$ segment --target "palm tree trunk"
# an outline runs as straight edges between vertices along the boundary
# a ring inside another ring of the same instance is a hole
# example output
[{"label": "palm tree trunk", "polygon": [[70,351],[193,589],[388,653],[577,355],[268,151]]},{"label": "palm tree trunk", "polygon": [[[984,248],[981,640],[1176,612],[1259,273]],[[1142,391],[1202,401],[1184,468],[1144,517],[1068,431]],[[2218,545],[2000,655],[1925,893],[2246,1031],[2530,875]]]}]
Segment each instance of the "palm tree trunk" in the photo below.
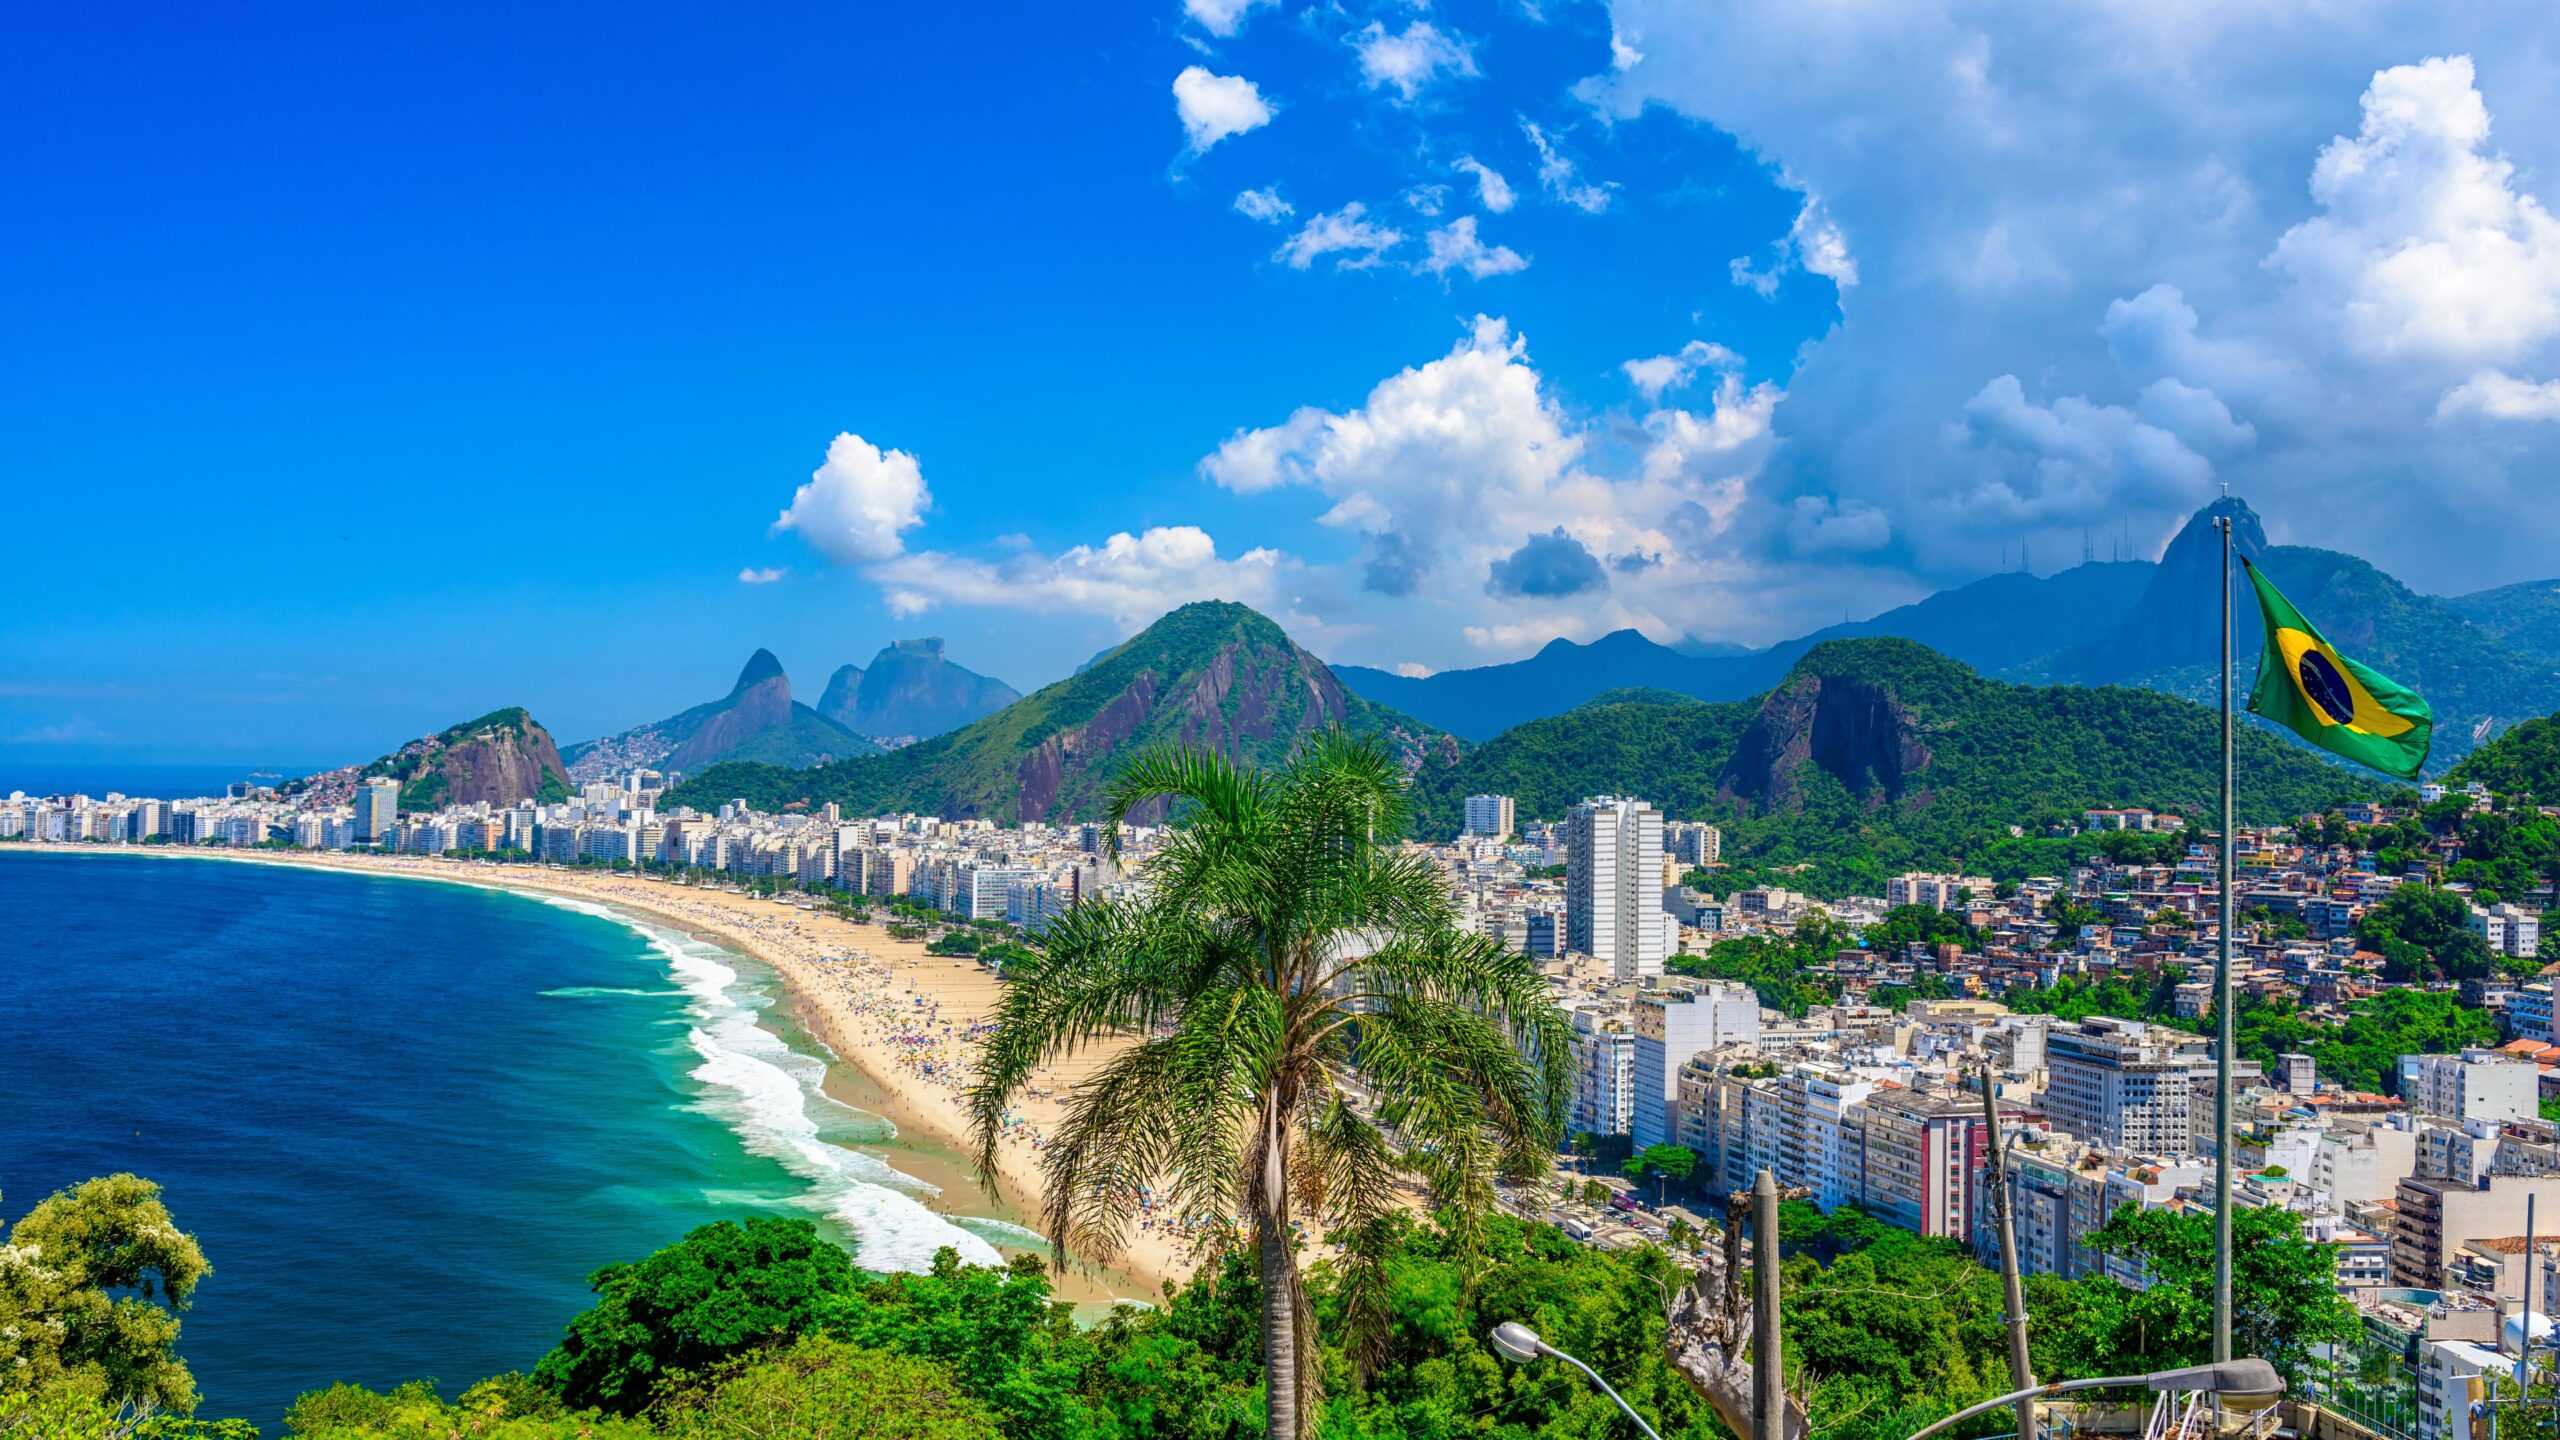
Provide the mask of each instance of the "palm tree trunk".
[{"label": "palm tree trunk", "polygon": [[1287,1184],[1277,1124],[1265,1129],[1261,1213],[1257,1218],[1266,1370],[1266,1440],[1300,1440],[1298,1405],[1298,1361],[1293,1266],[1288,1231]]}]

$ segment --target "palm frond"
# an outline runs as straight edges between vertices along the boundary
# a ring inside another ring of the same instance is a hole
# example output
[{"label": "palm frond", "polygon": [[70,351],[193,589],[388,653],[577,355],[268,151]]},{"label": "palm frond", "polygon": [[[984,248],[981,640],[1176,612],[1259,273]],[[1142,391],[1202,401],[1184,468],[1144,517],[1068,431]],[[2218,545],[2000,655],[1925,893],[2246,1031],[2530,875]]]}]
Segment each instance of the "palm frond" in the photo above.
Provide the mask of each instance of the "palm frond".
[{"label": "palm frond", "polygon": [[1017,1092],[1041,1066],[1105,1037],[1147,1031],[1174,1017],[1205,976],[1216,973],[1222,962],[1215,934],[1172,923],[1146,906],[1098,899],[1073,906],[1046,929],[1030,962],[1011,966],[969,1100],[982,1168],[991,1167],[1004,1115]]},{"label": "palm frond", "polygon": [[1263,805],[1270,785],[1259,772],[1242,770],[1212,749],[1170,743],[1147,747],[1131,757],[1114,776],[1106,792],[1106,853],[1118,858],[1120,830],[1129,812],[1159,798],[1187,802],[1215,823],[1240,827]]}]

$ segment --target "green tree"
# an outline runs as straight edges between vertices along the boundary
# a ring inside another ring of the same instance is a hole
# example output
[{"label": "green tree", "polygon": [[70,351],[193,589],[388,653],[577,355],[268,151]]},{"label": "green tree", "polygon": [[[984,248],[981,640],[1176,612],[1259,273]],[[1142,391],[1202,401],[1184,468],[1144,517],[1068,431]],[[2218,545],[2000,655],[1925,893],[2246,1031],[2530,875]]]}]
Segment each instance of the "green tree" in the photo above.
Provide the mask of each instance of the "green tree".
[{"label": "green tree", "polygon": [[194,1237],[180,1231],[154,1183],[129,1174],[116,1174],[84,1182],[44,1199],[6,1233],[0,1253],[0,1371],[12,1389],[36,1396],[66,1395],[114,1410],[192,1412],[197,1399],[192,1375],[175,1351],[181,1320],[197,1284],[212,1271]]},{"label": "green tree", "polygon": [[679,1242],[637,1263],[603,1267],[589,1279],[599,1301],[571,1321],[560,1346],[541,1360],[534,1377],[572,1408],[636,1415],[652,1401],[659,1386],[675,1373],[700,1371],[746,1350],[805,1333],[839,1310],[855,1273],[845,1251],[818,1236],[813,1221],[795,1218],[753,1217],[698,1226]]},{"label": "green tree", "polygon": [[1269,1436],[1297,1440],[1316,1425],[1320,1353],[1292,1233],[1299,1216],[1349,1232],[1347,1322],[1372,1356],[1389,1320],[1377,1237],[1393,1207],[1393,1172],[1409,1164],[1473,1238],[1497,1175],[1535,1176],[1560,1138],[1570,1082],[1570,1029],[1534,961],[1457,927],[1445,876],[1427,856],[1393,846],[1407,826],[1402,770],[1383,744],[1334,730],[1308,740],[1279,771],[1242,770],[1214,753],[1172,746],[1142,751],[1109,787],[1109,849],[1116,855],[1121,821],[1138,807],[1173,801],[1175,822],[1148,865],[1146,894],[1074,906],[1041,937],[1039,962],[1011,968],[973,1103],[982,1163],[989,1166],[1011,1101],[1044,1063],[1115,1037],[1132,1041],[1079,1088],[1046,1154],[1046,1220],[1056,1248],[1108,1253],[1126,1232],[1143,1183],[1161,1179],[1182,1212],[1247,1229],[1258,1255]]},{"label": "green tree", "polygon": [[[2057,1332],[2056,1343],[2079,1373],[2105,1373],[2109,1363],[2128,1373],[2204,1363],[2212,1353],[2214,1278],[2213,1224],[2211,1216],[2126,1205],[2089,1237],[2090,1249],[2139,1264],[2154,1283],[2139,1291],[2106,1288]],[[2298,1213],[2250,1206],[2233,1213],[2233,1341],[2235,1353],[2266,1357],[2297,1387],[2307,1377],[2315,1346],[2350,1342],[2363,1333],[2355,1309],[2335,1292],[2335,1245],[2305,1241]]]},{"label": "green tree", "polygon": [[1657,1180],[1657,1205],[1663,1203],[1663,1185],[1666,1180],[1685,1183],[1695,1168],[1698,1158],[1695,1152],[1681,1146],[1670,1144],[1649,1145],[1641,1152],[1629,1157],[1620,1171],[1629,1179],[1640,1180],[1649,1176]]},{"label": "green tree", "polygon": [[1909,944],[1929,946],[1949,942],[1970,945],[1976,938],[1973,931],[1961,918],[1928,905],[1904,905],[1888,911],[1879,922],[1863,931],[1862,938],[1869,947],[1882,954],[1898,954]]},{"label": "green tree", "polygon": [[860,1287],[847,1305],[825,1325],[827,1333],[871,1350],[919,1356],[941,1364],[997,1415],[1007,1440],[1068,1440],[1094,1433],[1093,1405],[1078,1394],[1084,1362],[1082,1340],[1066,1307],[1054,1305],[1039,1259],[1019,1256],[1004,1268],[964,1266],[953,1249],[938,1250],[927,1273],[890,1275]]},{"label": "green tree", "polygon": [[2434,886],[2404,883],[2363,914],[2355,928],[2360,941],[2384,957],[2386,978],[2401,981],[2477,978],[2489,974],[2495,962],[2483,938],[2467,929],[2468,906],[2461,896]]},{"label": "green tree", "polygon": [[659,1430],[670,1440],[991,1440],[1009,1434],[945,1365],[912,1355],[865,1349],[831,1338],[811,1335],[780,1351],[731,1362],[665,1406]]}]

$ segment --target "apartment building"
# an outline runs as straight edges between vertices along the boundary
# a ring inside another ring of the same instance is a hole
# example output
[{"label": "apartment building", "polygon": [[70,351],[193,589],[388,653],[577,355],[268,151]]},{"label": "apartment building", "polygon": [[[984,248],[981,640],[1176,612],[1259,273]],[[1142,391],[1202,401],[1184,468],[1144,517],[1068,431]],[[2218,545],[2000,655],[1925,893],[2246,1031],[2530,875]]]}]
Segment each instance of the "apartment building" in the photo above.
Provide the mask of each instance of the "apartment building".
[{"label": "apartment building", "polygon": [[1672,1143],[1679,1129],[1677,1114],[1679,1073],[1692,1057],[1732,1044],[1756,1044],[1760,1037],[1760,1008],[1754,991],[1733,982],[1711,981],[1698,988],[1639,995],[1632,1005],[1635,1098],[1631,1132],[1637,1146]]},{"label": "apartment building", "polygon": [[2051,1124],[2075,1137],[2119,1151],[2155,1155],[2192,1154],[2198,1120],[2210,1121],[2213,1068],[2207,1041],[2162,1027],[2105,1017],[2091,1017],[2074,1025],[2055,1025],[2048,1030],[2045,1055],[2049,1084],[2044,1107]]},{"label": "apartment building", "polygon": [[2532,1062],[2492,1050],[2470,1049],[2454,1055],[2404,1055],[2399,1062],[2401,1095],[2414,1113],[2460,1122],[2513,1120],[2539,1116],[2538,1067]]},{"label": "apartment building", "polygon": [[2463,1179],[2411,1177],[2396,1186],[2397,1209],[2390,1261],[2391,1283],[2408,1288],[2432,1290],[2444,1287],[2446,1268],[2464,1246],[2474,1239],[2524,1234],[2528,1196],[2543,1215],[2560,1216],[2560,1176],[2528,1178],[2492,1175],[2482,1176],[2476,1185]]},{"label": "apartment building", "polygon": [[1865,1206],[1880,1219],[1923,1235],[1970,1241],[1980,1212],[1989,1145],[1980,1101],[1949,1093],[1890,1089],[1877,1091],[1866,1100],[1865,1152]]},{"label": "apartment building", "polygon": [[1619,981],[1659,977],[1675,940],[1676,924],[1662,904],[1662,816],[1644,801],[1604,795],[1578,803],[1568,816],[1567,945],[1573,951],[1593,956]]}]

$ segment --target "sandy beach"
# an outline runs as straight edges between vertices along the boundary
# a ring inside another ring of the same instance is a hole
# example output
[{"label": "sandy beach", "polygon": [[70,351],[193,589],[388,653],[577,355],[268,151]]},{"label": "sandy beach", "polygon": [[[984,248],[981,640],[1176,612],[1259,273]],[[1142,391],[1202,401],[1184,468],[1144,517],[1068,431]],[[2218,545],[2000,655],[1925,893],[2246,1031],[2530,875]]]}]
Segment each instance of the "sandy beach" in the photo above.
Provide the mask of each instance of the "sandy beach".
[{"label": "sandy beach", "polygon": [[[1009,1118],[992,1177],[1002,1205],[988,1205],[985,1184],[965,1160],[973,1148],[965,1097],[1001,982],[971,959],[929,955],[920,941],[893,940],[878,923],[856,924],[798,904],[626,874],[459,863],[424,857],[375,857],[306,852],[238,853],[164,850],[152,854],[407,876],[581,900],[685,931],[763,962],[784,979],[802,1024],[861,1075],[838,1099],[889,1118],[905,1135],[926,1135],[945,1155],[907,1151],[896,1158],[897,1167],[942,1189],[934,1208],[955,1213],[995,1214],[1038,1229],[1042,1192],[1040,1151],[1062,1116],[1064,1094],[1110,1056],[1105,1049],[1038,1075]],[[1160,1298],[1167,1282],[1187,1279],[1193,1266],[1190,1246],[1177,1218],[1143,1213],[1124,1250],[1100,1267],[1087,1257],[1059,1281],[1061,1299]],[[7,848],[51,854],[133,855],[137,852],[50,846]]]}]

